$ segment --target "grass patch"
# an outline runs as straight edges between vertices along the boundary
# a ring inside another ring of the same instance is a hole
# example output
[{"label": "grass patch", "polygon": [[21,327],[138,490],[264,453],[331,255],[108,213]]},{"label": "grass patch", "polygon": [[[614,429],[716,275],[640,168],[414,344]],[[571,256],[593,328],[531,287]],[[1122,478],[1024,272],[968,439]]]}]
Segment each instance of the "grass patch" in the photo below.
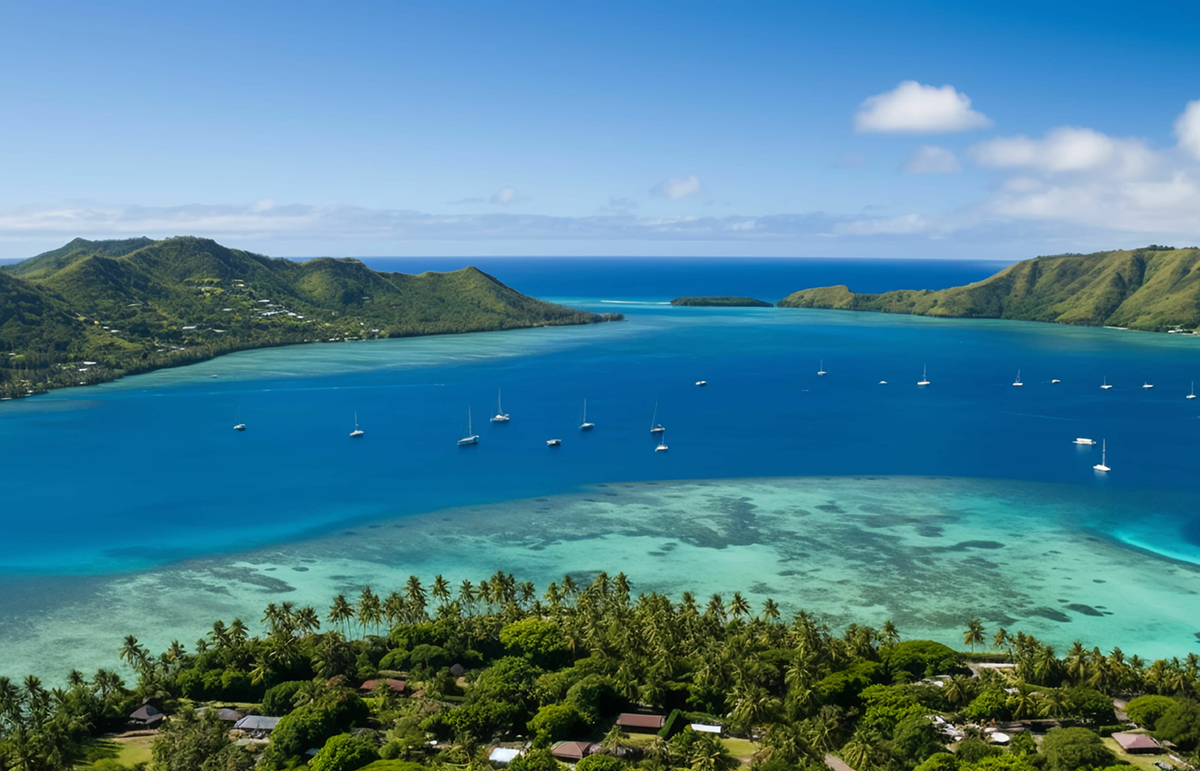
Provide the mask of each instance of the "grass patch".
[{"label": "grass patch", "polygon": [[743,765],[748,764],[750,760],[759,748],[757,744],[749,740],[736,738],[724,738],[722,743],[729,751],[732,755],[742,761]]},{"label": "grass patch", "polygon": [[86,760],[88,766],[104,761],[101,765],[112,768],[114,763],[124,768],[132,768],[150,765],[151,759],[151,748],[155,735],[138,735],[95,740],[87,749]]}]

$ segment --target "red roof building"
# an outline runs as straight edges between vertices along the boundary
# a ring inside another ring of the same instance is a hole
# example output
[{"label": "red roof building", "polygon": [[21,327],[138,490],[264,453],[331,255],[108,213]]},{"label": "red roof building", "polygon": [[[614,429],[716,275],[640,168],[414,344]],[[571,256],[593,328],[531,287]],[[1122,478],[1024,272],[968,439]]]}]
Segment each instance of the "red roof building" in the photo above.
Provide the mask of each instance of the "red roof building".
[{"label": "red roof building", "polygon": [[622,728],[638,731],[644,731],[656,732],[662,729],[666,720],[665,716],[661,715],[630,713],[621,713],[616,720],[616,725]]},{"label": "red roof building", "polygon": [[406,689],[406,681],[395,679],[389,679],[377,680],[374,679],[365,681],[358,690],[370,692],[374,690],[378,684],[383,683],[387,685],[394,693],[403,693]]},{"label": "red roof building", "polygon": [[1112,734],[1112,738],[1128,753],[1162,753],[1162,748],[1155,739],[1146,734],[1127,732],[1117,732]]}]

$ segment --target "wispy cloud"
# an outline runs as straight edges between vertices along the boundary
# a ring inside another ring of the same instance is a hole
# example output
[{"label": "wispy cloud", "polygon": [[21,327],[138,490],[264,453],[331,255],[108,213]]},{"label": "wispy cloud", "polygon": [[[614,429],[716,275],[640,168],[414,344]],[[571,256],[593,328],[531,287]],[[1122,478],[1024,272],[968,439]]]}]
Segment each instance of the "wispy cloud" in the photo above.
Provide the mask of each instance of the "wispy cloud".
[{"label": "wispy cloud", "polygon": [[677,178],[673,177],[663,181],[650,190],[650,195],[671,200],[677,200],[701,192],[701,183],[697,176],[691,175],[685,178]]},{"label": "wispy cloud", "polygon": [[992,120],[982,113],[971,109],[971,99],[950,85],[936,87],[909,80],[901,82],[893,90],[869,97],[861,103],[854,120],[856,130],[860,133],[950,133],[991,126]]},{"label": "wispy cloud", "polygon": [[951,174],[961,172],[961,166],[956,156],[951,150],[940,146],[924,145],[917,149],[905,164],[904,169],[909,174]]},{"label": "wispy cloud", "polygon": [[519,201],[517,191],[514,187],[505,187],[493,194],[488,202],[493,205],[508,206]]},{"label": "wispy cloud", "polygon": [[630,198],[626,197],[610,196],[607,203],[599,208],[599,212],[610,213],[625,213],[639,208],[639,203]]}]

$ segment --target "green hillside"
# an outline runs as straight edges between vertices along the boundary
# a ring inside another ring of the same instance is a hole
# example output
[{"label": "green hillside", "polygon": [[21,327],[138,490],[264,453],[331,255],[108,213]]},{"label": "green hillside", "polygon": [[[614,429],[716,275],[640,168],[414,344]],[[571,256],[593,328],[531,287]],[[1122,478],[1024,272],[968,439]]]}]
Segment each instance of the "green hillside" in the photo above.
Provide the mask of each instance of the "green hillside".
[{"label": "green hillside", "polygon": [[854,294],[845,285],[801,290],[778,302],[779,307],[840,309],[948,317],[1013,319],[1093,326],[1105,325],[1152,331],[1200,328],[1200,248],[1175,249],[1170,247],[1152,246],[1142,249],[1040,257],[1017,263],[982,281],[938,291],[901,290],[877,294]]},{"label": "green hillside", "polygon": [[590,323],[620,317],[578,311],[527,297],[475,268],[416,275],[376,272],[357,260],[324,258],[301,262],[266,257],[225,247],[205,238],[179,237],[156,242],[149,239],[89,242],[82,239],[0,271],[0,396],[14,396],[51,387],[97,382],[132,373],[197,361],[231,351],[264,346]]},{"label": "green hillside", "polygon": [[721,307],[773,307],[772,303],[748,297],[736,296],[694,296],[674,298],[671,302],[671,306]]}]

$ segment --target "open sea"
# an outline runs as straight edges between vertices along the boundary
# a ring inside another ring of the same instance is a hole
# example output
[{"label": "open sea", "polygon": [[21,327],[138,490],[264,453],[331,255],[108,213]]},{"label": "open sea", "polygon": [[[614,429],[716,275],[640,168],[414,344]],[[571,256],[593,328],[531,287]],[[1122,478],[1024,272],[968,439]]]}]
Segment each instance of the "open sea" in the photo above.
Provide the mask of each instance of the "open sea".
[{"label": "open sea", "polygon": [[[114,665],[121,637],[133,633],[153,647],[199,638],[217,616],[256,623],[265,604],[287,600],[325,608],[334,593],[398,587],[409,574],[476,580],[502,569],[537,582],[625,570],[636,590],[734,592],[820,613],[833,625],[895,620],[903,634],[954,642],[972,616],[1064,646],[1073,640],[1148,656],[1183,655],[1200,647],[1200,400],[1184,399],[1200,372],[1200,338],[988,320],[950,320],[813,310],[672,308],[668,300],[680,295],[735,294],[776,301],[799,288],[845,283],[857,291],[947,287],[985,278],[1003,266],[978,262],[789,259],[367,258],[376,269],[415,272],[475,265],[524,293],[581,308],[625,313],[624,323],[398,340],[300,346],[234,354],[201,364],[0,404],[0,675],[39,674],[53,682],[71,669]],[[1108,475],[1093,472],[1101,448],[1073,445],[1079,436],[1107,441]],[[656,407],[670,450],[658,453],[649,430]],[[470,411],[478,446],[458,448]],[[490,424],[500,389],[509,424]],[[595,431],[579,431],[584,400]],[[349,440],[356,413],[366,437]],[[926,366],[931,386],[916,386]],[[231,431],[238,414],[249,430]]]}]

